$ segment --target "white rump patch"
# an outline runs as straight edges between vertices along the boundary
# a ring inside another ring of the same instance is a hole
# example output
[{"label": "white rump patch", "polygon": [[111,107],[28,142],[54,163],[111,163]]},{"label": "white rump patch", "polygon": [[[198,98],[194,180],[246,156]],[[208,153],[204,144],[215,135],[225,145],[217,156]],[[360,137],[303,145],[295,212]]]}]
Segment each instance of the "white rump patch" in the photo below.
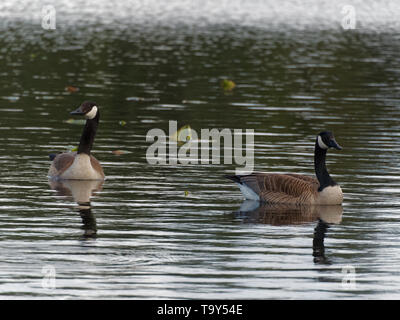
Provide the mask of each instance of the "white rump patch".
[{"label": "white rump patch", "polygon": [[93,119],[96,115],[98,110],[97,106],[93,106],[90,112],[86,113],[85,116],[86,119]]},{"label": "white rump patch", "polygon": [[250,188],[244,184],[237,183],[243,195],[246,199],[251,200],[260,201],[260,198],[258,194],[256,193]]},{"label": "white rump patch", "polygon": [[327,149],[329,148],[322,140],[321,136],[318,136],[318,144],[321,149]]}]

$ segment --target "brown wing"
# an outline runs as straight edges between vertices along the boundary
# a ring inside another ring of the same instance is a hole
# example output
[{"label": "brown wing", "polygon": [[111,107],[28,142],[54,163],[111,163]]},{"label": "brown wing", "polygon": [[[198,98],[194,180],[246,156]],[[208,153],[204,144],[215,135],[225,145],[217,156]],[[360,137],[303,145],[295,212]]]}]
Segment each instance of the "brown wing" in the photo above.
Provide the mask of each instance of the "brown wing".
[{"label": "brown wing", "polygon": [[271,203],[285,203],[302,204],[310,203],[312,199],[316,194],[319,185],[317,180],[310,177],[294,174],[284,174],[262,173],[252,173],[254,174],[243,176],[236,176],[240,181],[251,189],[260,196],[261,200]]},{"label": "brown wing", "polygon": [[55,176],[59,175],[69,168],[72,164],[75,158],[76,154],[76,152],[72,152],[68,153],[62,153],[57,155],[52,162],[52,163],[49,170],[49,176]]},{"label": "brown wing", "polygon": [[304,180],[305,181],[316,185],[317,189],[319,187],[319,183],[317,179],[309,176],[297,174],[287,174],[285,175],[291,176],[295,178]]}]

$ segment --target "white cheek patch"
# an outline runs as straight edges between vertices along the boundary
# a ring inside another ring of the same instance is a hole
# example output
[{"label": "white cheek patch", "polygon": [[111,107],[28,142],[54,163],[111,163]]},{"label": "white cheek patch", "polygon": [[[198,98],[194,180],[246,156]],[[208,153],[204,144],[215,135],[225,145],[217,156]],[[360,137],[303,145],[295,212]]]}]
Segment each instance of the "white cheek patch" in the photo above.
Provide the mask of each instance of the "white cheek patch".
[{"label": "white cheek patch", "polygon": [[91,111],[86,114],[85,113],[85,118],[88,119],[92,119],[96,116],[98,108],[97,110],[97,106],[93,106],[91,110]]},{"label": "white cheek patch", "polygon": [[322,140],[321,136],[318,136],[318,144],[321,149],[327,149],[329,148]]}]

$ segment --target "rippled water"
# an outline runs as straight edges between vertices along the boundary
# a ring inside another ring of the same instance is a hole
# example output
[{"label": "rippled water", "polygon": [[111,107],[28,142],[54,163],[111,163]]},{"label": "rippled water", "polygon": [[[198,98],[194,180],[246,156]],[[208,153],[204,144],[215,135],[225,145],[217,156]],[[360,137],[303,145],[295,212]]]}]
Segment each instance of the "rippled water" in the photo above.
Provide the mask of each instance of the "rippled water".
[{"label": "rippled water", "polygon": [[[145,298],[268,299],[400,298],[400,227],[399,108],[400,69],[397,1],[353,1],[358,17],[358,28],[344,31],[340,24],[342,3],[329,1],[288,1],[284,7],[278,1],[220,2],[216,4],[209,1],[201,8],[192,1],[134,1],[129,4],[105,1],[102,5],[93,6],[93,1],[53,1],[57,12],[57,30],[45,30],[40,27],[41,1],[6,1],[1,4],[0,61],[0,298]],[[223,176],[234,172],[237,164],[151,165],[146,161],[146,135],[153,127],[168,131],[168,120],[178,121],[178,126],[189,125],[198,132],[203,128],[255,129],[255,171],[313,173],[313,149],[315,136],[320,130],[331,129],[344,150],[328,153],[328,168],[345,193],[344,206],[339,208],[294,208],[263,206],[255,208],[254,203],[243,202],[238,188]],[[103,165],[107,178],[104,183],[48,183],[49,153],[63,151],[77,145],[82,126],[69,121],[69,113],[84,100],[96,100],[101,108],[101,121],[93,152]],[[237,84],[232,92],[224,92],[220,84],[222,79],[231,79]]]}]

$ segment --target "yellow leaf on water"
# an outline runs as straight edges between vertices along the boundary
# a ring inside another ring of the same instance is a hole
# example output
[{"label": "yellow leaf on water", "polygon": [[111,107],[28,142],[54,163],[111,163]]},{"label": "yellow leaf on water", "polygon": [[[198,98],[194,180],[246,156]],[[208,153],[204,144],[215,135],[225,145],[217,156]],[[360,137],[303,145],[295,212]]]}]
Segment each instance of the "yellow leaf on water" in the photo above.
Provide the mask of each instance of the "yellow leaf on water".
[{"label": "yellow leaf on water", "polygon": [[128,123],[126,121],[122,120],[120,122],[119,120],[119,124],[122,126],[124,126]]},{"label": "yellow leaf on water", "polygon": [[231,91],[235,88],[236,84],[231,80],[225,79],[221,81],[222,88],[226,91]]},{"label": "yellow leaf on water", "polygon": [[170,139],[179,143],[184,143],[192,139],[191,129],[190,125],[186,125],[184,126],[183,126],[170,136]]},{"label": "yellow leaf on water", "polygon": [[185,197],[189,195],[189,191],[185,191],[185,193],[184,191]]},{"label": "yellow leaf on water", "polygon": [[76,152],[78,149],[78,147],[76,146],[70,145],[66,148],[65,152]]}]

